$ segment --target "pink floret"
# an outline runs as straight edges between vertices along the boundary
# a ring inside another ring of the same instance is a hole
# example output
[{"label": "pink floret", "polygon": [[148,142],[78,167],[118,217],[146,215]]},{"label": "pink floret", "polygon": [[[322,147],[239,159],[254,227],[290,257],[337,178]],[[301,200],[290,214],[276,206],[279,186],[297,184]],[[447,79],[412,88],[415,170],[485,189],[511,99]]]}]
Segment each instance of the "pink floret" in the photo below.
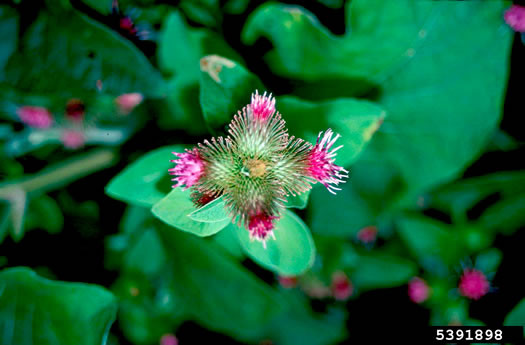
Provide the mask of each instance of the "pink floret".
[{"label": "pink floret", "polygon": [[333,144],[340,136],[338,133],[332,140],[333,132],[330,128],[325,133],[321,132],[319,134],[316,145],[311,149],[309,156],[309,162],[308,171],[310,175],[325,186],[331,194],[336,194],[335,191],[341,189],[336,187],[339,183],[344,183],[343,178],[348,178],[347,171],[334,163],[335,161],[336,151],[340,149],[343,145],[337,147],[332,149]]},{"label": "pink floret", "polygon": [[353,286],[351,282],[348,278],[345,273],[341,272],[335,272],[332,277],[331,289],[334,297],[337,300],[343,301],[348,299],[352,295],[353,291]]},{"label": "pink floret", "polygon": [[177,165],[173,168],[168,170],[171,175],[177,175],[177,177],[173,178],[172,181],[178,181],[173,187],[174,188],[185,185],[184,190],[188,189],[196,183],[200,179],[204,172],[204,162],[200,157],[197,149],[195,147],[192,151],[188,150],[184,153],[178,153],[174,152],[172,153],[180,159],[170,160]]},{"label": "pink floret", "polygon": [[430,289],[426,282],[422,279],[418,277],[414,277],[408,284],[408,294],[411,301],[418,304],[422,303],[428,299],[430,293]]},{"label": "pink floret", "polygon": [[272,116],[275,112],[275,98],[270,95],[266,97],[266,91],[263,95],[259,95],[257,90],[252,96],[250,107],[253,113],[254,118],[260,120],[265,120]]},{"label": "pink floret", "polygon": [[65,147],[69,149],[77,149],[82,147],[85,143],[85,136],[83,132],[78,130],[64,130],[62,134],[61,140],[64,146]]},{"label": "pink floret", "polygon": [[505,22],[516,32],[525,32],[525,7],[518,5],[513,5],[505,12],[504,17]]},{"label": "pink floret", "polygon": [[47,109],[43,107],[35,106],[22,106],[17,109],[16,112],[19,117],[21,121],[30,127],[43,129],[51,127],[53,120],[51,113]]},{"label": "pink floret", "polygon": [[269,235],[274,237],[273,231],[274,227],[273,221],[279,217],[269,215],[263,212],[259,212],[249,218],[248,225],[248,229],[250,233],[250,238],[263,242],[263,246],[266,247],[266,240]]},{"label": "pink floret", "polygon": [[477,300],[489,292],[490,284],[485,275],[480,271],[476,269],[465,269],[459,283],[459,290],[460,294],[470,299]]}]

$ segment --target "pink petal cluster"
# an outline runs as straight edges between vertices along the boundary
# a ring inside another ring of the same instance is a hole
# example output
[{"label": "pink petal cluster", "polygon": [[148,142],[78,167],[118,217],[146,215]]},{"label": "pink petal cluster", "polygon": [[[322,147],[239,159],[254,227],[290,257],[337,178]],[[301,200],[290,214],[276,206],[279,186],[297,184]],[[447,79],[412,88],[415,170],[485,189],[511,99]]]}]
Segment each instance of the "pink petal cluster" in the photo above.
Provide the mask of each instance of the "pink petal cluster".
[{"label": "pink petal cluster", "polygon": [[489,292],[490,284],[485,275],[480,270],[469,268],[464,270],[463,274],[460,279],[459,288],[460,294],[470,299],[477,300]]},{"label": "pink petal cluster", "polygon": [[250,107],[253,113],[255,119],[261,120],[265,120],[272,116],[276,112],[275,103],[275,98],[270,95],[266,97],[266,91],[263,95],[259,95],[257,89],[254,95],[253,93],[252,95]]},{"label": "pink petal cluster", "polygon": [[67,129],[69,130],[64,130],[62,133],[61,140],[64,146],[65,147],[69,149],[77,149],[82,147],[85,143],[85,136],[83,132],[78,130],[71,130]]},{"label": "pink petal cluster", "polygon": [[164,334],[161,338],[159,344],[160,345],[178,345],[178,340],[175,335],[171,334]]},{"label": "pink petal cluster", "polygon": [[203,160],[199,156],[197,148],[192,149],[194,150],[188,150],[184,153],[171,152],[180,159],[170,160],[177,165],[173,168],[169,169],[169,173],[172,175],[177,175],[177,177],[173,178],[172,181],[177,181],[173,188],[185,185],[184,190],[188,189],[196,183],[204,173],[205,165]]},{"label": "pink petal cluster", "polygon": [[125,115],[128,114],[137,106],[143,101],[143,95],[139,93],[126,93],[128,94],[123,94],[119,96],[115,99],[115,103],[116,103],[120,113]]},{"label": "pink petal cluster", "polygon": [[505,22],[516,32],[525,32],[525,6],[513,5],[505,12],[504,17]]},{"label": "pink petal cluster", "polygon": [[343,301],[348,299],[352,295],[353,291],[353,286],[351,282],[344,272],[335,272],[332,276],[331,288],[332,294],[336,300]]},{"label": "pink petal cluster", "polygon": [[250,216],[248,223],[248,229],[250,233],[250,238],[260,241],[262,241],[264,247],[266,248],[266,241],[268,235],[274,237],[273,231],[274,227],[273,220],[280,218],[278,217],[269,215],[263,212],[256,213],[258,214]]},{"label": "pink petal cluster", "polygon": [[377,237],[378,230],[376,226],[367,226],[359,231],[357,234],[357,239],[363,243],[367,244],[371,243],[375,241]]},{"label": "pink petal cluster", "polygon": [[52,114],[44,107],[34,106],[22,106],[17,109],[16,112],[22,122],[30,127],[43,129],[51,127],[53,120]]},{"label": "pink petal cluster", "polygon": [[343,178],[348,178],[347,171],[334,163],[335,161],[336,151],[340,149],[343,145],[337,147],[332,149],[333,145],[340,136],[338,133],[333,139],[333,130],[329,129],[324,134],[320,131],[316,144],[312,149],[309,155],[309,162],[308,171],[310,175],[325,186],[331,194],[336,194],[335,190],[342,190],[336,186],[340,183],[344,183]]},{"label": "pink petal cluster", "polygon": [[283,288],[290,289],[296,287],[298,281],[297,277],[293,276],[278,276],[278,280],[280,284]]},{"label": "pink petal cluster", "polygon": [[418,304],[422,303],[427,300],[430,294],[430,289],[426,282],[422,279],[418,277],[414,277],[408,284],[408,294],[411,301]]}]

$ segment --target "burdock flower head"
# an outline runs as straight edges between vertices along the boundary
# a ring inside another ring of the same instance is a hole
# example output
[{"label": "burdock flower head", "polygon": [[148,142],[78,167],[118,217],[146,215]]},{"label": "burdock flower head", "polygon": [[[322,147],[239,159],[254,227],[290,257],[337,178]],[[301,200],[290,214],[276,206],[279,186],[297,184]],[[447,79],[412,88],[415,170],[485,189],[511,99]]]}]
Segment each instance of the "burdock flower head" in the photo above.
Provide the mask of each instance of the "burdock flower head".
[{"label": "burdock flower head", "polygon": [[172,187],[192,188],[192,198],[197,206],[201,206],[214,199],[222,196],[227,210],[234,221],[248,229],[252,239],[262,241],[264,246],[268,236],[273,236],[274,223],[280,216],[288,196],[294,196],[308,191],[313,183],[320,182],[332,193],[338,190],[337,186],[347,177],[347,171],[335,163],[336,152],[341,146],[332,148],[340,135],[334,135],[331,129],[321,132],[315,145],[290,135],[285,127],[285,122],[275,108],[275,98],[265,93],[261,96],[257,91],[252,96],[251,102],[234,116],[229,126],[229,134],[226,138],[220,137],[205,141],[194,148],[183,153],[173,153],[179,158],[172,161],[176,164],[170,171],[177,183]]}]

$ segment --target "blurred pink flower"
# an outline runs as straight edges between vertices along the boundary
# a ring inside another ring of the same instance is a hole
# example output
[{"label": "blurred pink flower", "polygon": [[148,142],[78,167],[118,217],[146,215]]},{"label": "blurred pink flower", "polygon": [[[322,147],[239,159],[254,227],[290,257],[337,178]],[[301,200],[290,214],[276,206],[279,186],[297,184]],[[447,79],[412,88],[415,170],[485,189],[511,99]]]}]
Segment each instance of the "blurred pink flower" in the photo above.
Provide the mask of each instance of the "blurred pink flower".
[{"label": "blurred pink flower", "polygon": [[123,94],[119,96],[115,99],[115,103],[116,103],[120,113],[125,115],[128,114],[137,106],[143,101],[143,97],[142,94],[138,93],[126,93],[128,94]]},{"label": "blurred pink flower", "polygon": [[411,301],[418,304],[422,303],[427,300],[430,294],[430,288],[424,280],[418,277],[414,277],[408,284],[408,294]]},{"label": "blurred pink flower", "polygon": [[504,20],[514,31],[519,32],[525,32],[525,7],[515,4],[510,7],[504,14]]},{"label": "blurred pink flower", "polygon": [[66,116],[70,119],[74,121],[80,122],[83,120],[85,112],[85,106],[82,100],[78,99],[71,99],[67,102],[66,107]]},{"label": "blurred pink flower", "polygon": [[82,147],[85,143],[85,136],[83,132],[79,130],[75,130],[67,129],[62,132],[62,135],[61,140],[64,146],[65,147],[69,149],[77,149]]},{"label": "blurred pink flower", "polygon": [[357,234],[357,239],[363,243],[367,244],[371,243],[375,241],[377,236],[378,230],[376,226],[368,226],[364,228],[362,228]]},{"label": "blurred pink flower", "polygon": [[30,127],[43,129],[51,127],[53,120],[52,114],[44,107],[34,106],[20,106],[16,111],[17,114],[22,122]]},{"label": "blurred pink flower", "polygon": [[178,340],[175,335],[168,333],[169,334],[164,334],[160,339],[159,345],[178,345]]},{"label": "blurred pink flower", "polygon": [[334,297],[337,300],[343,301],[348,299],[352,295],[353,291],[353,286],[351,282],[348,278],[345,273],[338,271],[340,272],[336,272],[332,275],[331,290]]},{"label": "blurred pink flower", "polygon": [[489,292],[490,284],[485,275],[479,270],[471,268],[468,268],[464,270],[463,274],[460,279],[459,286],[459,290],[460,294],[470,299],[477,300]]},{"label": "blurred pink flower", "polygon": [[341,136],[338,133],[332,140],[333,131],[329,128],[322,137],[323,132],[319,133],[316,145],[311,150],[308,157],[308,171],[311,177],[323,184],[327,188],[330,193],[335,194],[335,190],[340,190],[340,188],[334,187],[341,183],[345,183],[343,179],[348,177],[347,172],[344,168],[334,164],[336,153],[343,145],[341,145],[333,149],[331,149],[336,140]]}]

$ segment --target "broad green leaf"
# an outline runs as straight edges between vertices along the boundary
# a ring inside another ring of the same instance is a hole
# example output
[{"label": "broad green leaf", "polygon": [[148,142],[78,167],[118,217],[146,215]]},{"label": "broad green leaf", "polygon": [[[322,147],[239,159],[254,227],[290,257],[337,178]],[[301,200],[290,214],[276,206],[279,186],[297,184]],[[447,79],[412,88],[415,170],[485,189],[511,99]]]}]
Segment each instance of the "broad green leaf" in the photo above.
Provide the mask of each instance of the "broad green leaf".
[{"label": "broad green leaf", "polygon": [[495,248],[490,248],[480,253],[476,256],[475,265],[476,268],[486,273],[496,272],[499,265],[500,265],[503,255],[499,249]]},{"label": "broad green leaf", "polygon": [[162,268],[165,263],[166,257],[162,244],[156,231],[152,228],[143,232],[140,236],[127,250],[124,257],[124,264],[127,270],[143,272],[146,276],[150,276],[158,272]]},{"label": "broad green leaf", "polygon": [[316,142],[319,132],[330,128],[342,136],[335,144],[345,146],[337,152],[336,164],[346,166],[354,162],[358,156],[380,126],[386,114],[382,108],[372,102],[355,99],[342,99],[320,102],[312,102],[289,96],[284,96],[277,99],[276,107],[282,114],[291,134],[298,136],[313,143]]},{"label": "broad green leaf", "polygon": [[175,188],[165,197],[153,206],[152,211],[155,216],[167,224],[183,231],[189,232],[201,237],[213,235],[224,228],[231,222],[231,218],[224,218],[213,221],[210,219],[206,222],[197,221],[188,216],[197,210],[190,197],[191,191],[187,190],[184,191],[180,188]]},{"label": "broad green leaf", "polygon": [[281,312],[284,301],[272,289],[220,249],[215,243],[166,227],[161,227],[160,233],[169,261],[173,266],[172,273],[176,293],[185,302],[189,312],[206,327],[217,331],[226,332],[234,336],[244,329],[251,329],[263,326]]},{"label": "broad green leaf", "polygon": [[410,261],[397,256],[387,255],[376,253],[361,254],[354,268],[350,271],[349,276],[354,285],[361,291],[372,289],[396,287],[406,283],[417,274],[417,265]]},{"label": "broad green leaf", "polygon": [[[509,313],[505,318],[504,323],[504,325],[509,326],[520,326],[525,327],[525,299],[522,299]],[[524,331],[524,336],[525,334],[525,329]]]},{"label": "broad green leaf", "polygon": [[236,230],[235,228],[228,226],[226,228],[212,236],[209,238],[223,248],[236,259],[241,260],[245,258],[245,255],[235,232]]},{"label": "broad green leaf", "polygon": [[341,185],[342,190],[335,195],[330,193],[322,186],[313,189],[311,193],[308,210],[308,223],[314,233],[339,236],[344,237],[355,237],[358,231],[366,226],[375,225],[377,212],[370,207],[370,205],[364,202],[353,187],[354,182],[352,176],[347,183]]},{"label": "broad green leaf", "polygon": [[466,217],[466,212],[482,200],[492,194],[497,193],[504,199],[511,197],[520,193],[525,192],[525,173],[522,171],[503,171],[491,174],[457,181],[438,188],[434,190],[430,193],[430,202],[431,206],[447,212],[451,212],[456,218]]},{"label": "broad green leaf", "polygon": [[298,195],[294,196],[289,195],[287,201],[284,205],[288,208],[293,208],[302,209],[306,208],[308,201],[309,196],[311,192],[311,189],[308,191]]},{"label": "broad green leaf", "polygon": [[195,221],[201,222],[205,222],[209,223],[218,222],[227,219],[231,219],[225,209],[225,204],[223,199],[220,197],[197,209],[188,215],[188,217]]},{"label": "broad green leaf", "polygon": [[187,131],[199,133],[204,132],[204,122],[199,103],[199,90],[200,58],[210,54],[215,54],[239,61],[240,57],[217,35],[209,30],[190,28],[184,21],[180,13],[174,12],[165,18],[160,37],[157,59],[161,70],[169,78],[165,92],[168,117],[160,119],[165,128],[183,128]]},{"label": "broad green leaf", "polygon": [[[301,8],[272,3],[262,5],[249,18],[242,34],[244,42],[251,43],[262,36],[270,39],[274,46],[267,56],[267,60],[275,73],[306,81],[315,89],[314,81],[333,85],[326,97],[366,95],[371,94],[389,115],[356,166],[363,171],[370,171],[379,165],[387,175],[379,181],[386,180],[390,171],[399,172],[403,189],[390,206],[414,204],[419,193],[426,188],[453,178],[478,155],[494,131],[500,116],[506,82],[511,33],[502,23],[501,17],[506,5],[501,1],[463,2],[407,0],[386,3],[378,0],[356,0],[349,2],[347,16],[347,31],[343,37],[337,37],[328,32],[313,16]],[[371,184],[367,175],[361,174],[355,185]],[[377,195],[372,199],[364,202],[373,202],[381,196]]]},{"label": "broad green leaf", "polygon": [[[506,234],[510,234],[522,227],[525,222],[525,194],[522,194],[504,199],[486,209],[479,219],[477,224],[488,229],[492,229],[504,232]],[[515,188],[521,188],[518,184]]]},{"label": "broad green leaf", "polygon": [[0,272],[0,340],[3,345],[63,345],[67,344],[90,345],[104,345],[111,325],[115,319],[117,310],[117,304],[113,295],[101,287],[87,284],[53,281],[37,276],[30,268],[9,268]]},{"label": "broad green leaf", "polygon": [[0,6],[0,80],[4,80],[3,79],[5,72],[5,66],[11,54],[13,54],[17,47],[18,39],[18,31],[19,19],[17,14],[15,10],[10,7],[6,6]]},{"label": "broad green leaf", "polygon": [[308,227],[304,224],[300,218],[287,209],[280,220],[276,221],[274,230],[275,240],[269,237],[266,241],[266,248],[259,242],[250,240],[249,236],[249,232],[242,227],[240,228],[234,225],[229,226],[235,231],[246,254],[262,266],[282,275],[298,275],[304,272],[312,266],[315,258],[315,246]]},{"label": "broad green leaf", "polygon": [[250,103],[250,96],[257,88],[261,93],[264,88],[258,77],[254,75],[242,66],[236,62],[217,55],[210,55],[203,57],[200,61],[201,71],[199,80],[200,90],[200,103],[204,117],[208,125],[213,129],[221,129],[232,120],[233,115]]},{"label": "broad green leaf", "polygon": [[453,228],[432,219],[419,216],[405,216],[398,220],[398,233],[411,252],[420,262],[423,266],[429,270],[437,270],[438,273],[443,273],[448,265],[457,265],[462,257],[466,254],[464,246],[459,237],[459,233],[455,232]]},{"label": "broad green leaf", "polygon": [[167,170],[175,165],[169,161],[176,158],[171,152],[184,152],[184,147],[179,145],[161,147],[146,154],[126,167],[125,169],[112,179],[106,187],[106,193],[112,197],[134,205],[147,207],[151,206],[162,199],[170,190],[170,176]]},{"label": "broad green leaf", "polygon": [[53,92],[60,89],[79,92],[97,92],[97,81],[101,80],[104,91],[113,94],[120,94],[130,92],[139,92],[151,97],[159,96],[163,82],[158,73],[139,49],[115,32],[75,10],[57,11],[53,16],[41,11],[39,16],[24,35],[22,49],[9,59],[6,69],[6,79],[9,84],[21,90],[40,93]]}]

